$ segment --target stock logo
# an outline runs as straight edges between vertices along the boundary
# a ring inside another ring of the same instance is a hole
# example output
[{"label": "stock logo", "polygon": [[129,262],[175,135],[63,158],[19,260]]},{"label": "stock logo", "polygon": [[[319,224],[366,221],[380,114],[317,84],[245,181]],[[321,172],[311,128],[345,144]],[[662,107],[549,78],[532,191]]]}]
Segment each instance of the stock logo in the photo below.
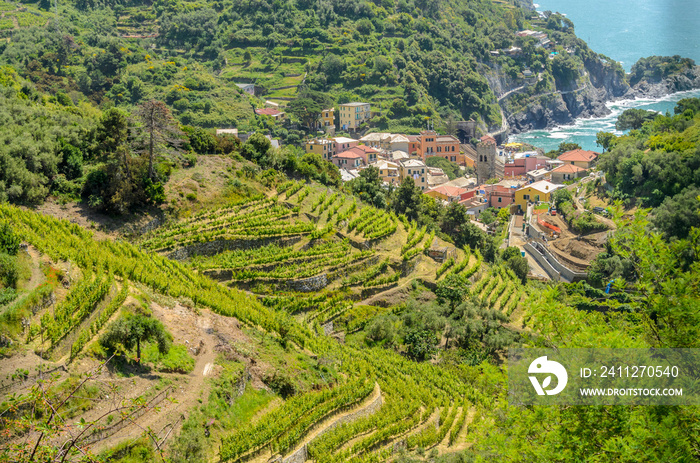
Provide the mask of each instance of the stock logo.
[{"label": "stock logo", "polygon": [[[566,370],[559,362],[547,360],[547,356],[542,356],[534,360],[530,365],[528,369],[528,374],[547,374],[541,385],[536,376],[528,376],[531,382],[538,395],[555,395],[563,391],[568,381],[568,375]],[[553,374],[557,379],[557,386],[553,389],[547,389],[551,383]]]}]

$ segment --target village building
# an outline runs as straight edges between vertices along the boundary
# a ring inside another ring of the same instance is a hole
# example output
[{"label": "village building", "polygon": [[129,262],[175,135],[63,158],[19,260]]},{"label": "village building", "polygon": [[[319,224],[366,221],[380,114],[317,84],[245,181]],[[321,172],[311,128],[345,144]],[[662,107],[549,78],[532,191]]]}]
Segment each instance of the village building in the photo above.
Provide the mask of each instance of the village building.
[{"label": "village building", "polygon": [[359,145],[359,141],[351,138],[345,137],[335,137],[330,139],[335,142],[334,151],[337,153],[349,150],[349,149]]},{"label": "village building", "polygon": [[457,187],[442,185],[424,192],[428,196],[448,202],[459,202],[474,196],[473,192],[469,196],[469,190]]},{"label": "village building", "polygon": [[565,164],[551,171],[551,179],[552,183],[557,184],[562,184],[567,181],[571,181],[576,179],[581,178],[587,175],[587,170],[573,164]]},{"label": "village building", "polygon": [[564,162],[566,164],[575,165],[584,169],[589,169],[594,166],[599,154],[595,152],[581,149],[578,149],[566,152],[559,156],[557,159]]},{"label": "village building", "polygon": [[546,168],[542,168],[540,169],[532,170],[526,173],[527,180],[534,183],[543,180],[545,180],[545,178],[549,173],[549,172]]},{"label": "village building", "polygon": [[320,123],[322,128],[327,131],[331,129],[335,130],[335,108],[328,108],[330,109],[325,109],[321,112]]},{"label": "village building", "polygon": [[498,184],[492,185],[484,185],[480,188],[488,199],[489,206],[497,209],[508,208],[515,202],[515,193],[517,188],[508,187]]},{"label": "village building", "polygon": [[378,160],[378,158],[380,151],[372,147],[364,145],[359,145],[352,147],[347,151],[352,152],[359,154],[363,161],[366,166]]},{"label": "village building", "polygon": [[325,160],[330,161],[332,157],[336,154],[335,149],[336,142],[330,139],[314,139],[306,142],[306,152],[310,153],[314,153],[319,155]]},{"label": "village building", "polygon": [[366,165],[364,161],[362,156],[358,153],[353,151],[347,151],[334,155],[331,160],[333,164],[340,168],[348,170],[353,169],[357,169],[361,167]]},{"label": "village building", "polygon": [[384,133],[380,133],[376,132],[374,133],[370,133],[360,138],[359,142],[371,147],[378,149],[378,150],[382,148],[382,140],[385,138],[389,138],[392,134]]},{"label": "village building", "polygon": [[409,139],[407,136],[399,134],[394,134],[382,141],[382,149],[388,151],[394,151],[401,150],[399,151],[409,152]]},{"label": "village building", "polygon": [[283,120],[285,113],[274,108],[259,108],[255,109],[255,113],[260,116],[268,116],[272,118],[277,121],[278,120]]},{"label": "village building", "polygon": [[467,214],[474,217],[474,218],[478,218],[484,211],[490,207],[488,201],[486,197],[482,195],[475,195],[470,197],[459,202],[461,204],[465,207]]},{"label": "village building", "polygon": [[563,186],[561,185],[556,185],[548,181],[545,180],[526,185],[515,191],[515,201],[519,211],[524,212],[527,210],[527,206],[529,202],[535,203],[540,202],[550,202],[552,193]]},{"label": "village building", "polygon": [[339,123],[342,130],[356,131],[361,125],[367,122],[371,119],[371,107],[369,103],[357,102],[352,102],[339,105]]},{"label": "village building", "polygon": [[421,140],[420,136],[412,135],[408,135],[407,137],[409,141],[408,144],[409,147],[408,152],[410,156],[415,156],[422,157],[421,144]]},{"label": "village building", "polygon": [[530,171],[545,168],[547,167],[547,161],[551,159],[544,156],[539,156],[536,152],[532,152],[518,153],[514,159],[507,161],[504,165],[504,177],[523,177]]},{"label": "village building", "polygon": [[388,153],[387,152],[387,157],[391,160],[395,162],[398,162],[402,160],[409,159],[410,157],[407,151],[397,150],[396,150]]},{"label": "village building", "polygon": [[341,168],[339,170],[341,177],[342,182],[347,182],[359,177],[359,171],[356,169],[349,169],[351,170]]},{"label": "village building", "polygon": [[399,164],[394,162],[384,160],[380,160],[370,164],[379,170],[379,176],[385,183],[393,185],[397,185],[400,183]]},{"label": "village building", "polygon": [[433,188],[440,185],[448,182],[449,178],[442,169],[433,167],[428,167],[428,188]]},{"label": "village building", "polygon": [[423,161],[416,159],[410,159],[399,162],[399,172],[402,180],[408,177],[413,179],[416,186],[423,191],[428,190],[427,173],[427,167]]}]

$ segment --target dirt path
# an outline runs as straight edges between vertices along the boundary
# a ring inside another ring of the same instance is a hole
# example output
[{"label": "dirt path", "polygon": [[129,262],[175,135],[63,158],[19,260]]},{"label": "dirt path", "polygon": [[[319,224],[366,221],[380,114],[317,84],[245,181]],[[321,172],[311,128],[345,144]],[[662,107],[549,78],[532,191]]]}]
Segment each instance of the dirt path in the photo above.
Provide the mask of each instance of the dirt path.
[{"label": "dirt path", "polygon": [[32,246],[28,246],[26,252],[30,257],[32,262],[31,265],[31,276],[29,280],[26,285],[26,290],[31,291],[37,288],[44,280],[44,276],[40,266],[41,260],[41,255],[37,249]]},{"label": "dirt path", "polygon": [[[218,373],[215,363],[217,354],[214,348],[217,342],[214,332],[215,321],[206,310],[198,317],[190,308],[177,304],[172,308],[165,308],[153,303],[151,308],[155,317],[162,321],[173,335],[175,343],[184,343],[189,346],[190,353],[195,359],[194,369],[189,375],[167,374],[158,374],[161,380],[170,380],[173,389],[168,400],[160,401],[160,412],[148,412],[136,419],[132,426],[128,426],[96,444],[93,450],[98,452],[111,447],[124,440],[140,438],[146,429],[150,428],[162,438],[174,426],[168,437],[176,435],[183,421],[181,417],[187,415],[189,410],[197,406],[200,398],[204,400],[208,397],[210,387],[206,378],[214,376]],[[156,378],[128,378],[125,382],[132,381],[131,389],[138,395],[142,394],[152,387],[157,385]]]}]

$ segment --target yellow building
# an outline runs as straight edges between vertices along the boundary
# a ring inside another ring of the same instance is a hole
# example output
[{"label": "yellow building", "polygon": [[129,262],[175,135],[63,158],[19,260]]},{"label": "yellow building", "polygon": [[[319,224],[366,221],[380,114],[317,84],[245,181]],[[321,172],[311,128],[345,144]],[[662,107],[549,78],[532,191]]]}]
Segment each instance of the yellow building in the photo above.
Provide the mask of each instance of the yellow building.
[{"label": "yellow building", "polygon": [[542,180],[525,186],[515,191],[515,201],[520,211],[527,211],[527,206],[528,202],[536,203],[540,201],[543,202],[550,202],[552,192],[553,192],[562,187],[562,185],[556,185],[548,181]]},{"label": "yellow building", "polygon": [[329,109],[324,109],[321,113],[321,125],[324,130],[330,127],[334,127],[335,123],[335,108],[331,108]]},{"label": "yellow building", "polygon": [[325,139],[315,139],[307,142],[306,145],[306,152],[311,153],[315,153],[321,156],[325,160],[330,161],[333,155],[335,155],[335,143],[333,140]]},{"label": "yellow building", "polygon": [[338,105],[340,113],[339,117],[340,127],[341,130],[349,130],[356,131],[363,123],[368,122],[371,118],[371,109],[369,103],[355,102]]},{"label": "yellow building", "polygon": [[407,177],[409,177],[413,179],[416,186],[423,191],[428,190],[427,173],[427,166],[423,161],[416,159],[407,159],[399,162],[399,172],[401,180]]},{"label": "yellow building", "polygon": [[400,183],[399,167],[398,163],[382,160],[370,164],[375,167],[379,170],[379,175],[382,180],[386,183],[396,185]]}]

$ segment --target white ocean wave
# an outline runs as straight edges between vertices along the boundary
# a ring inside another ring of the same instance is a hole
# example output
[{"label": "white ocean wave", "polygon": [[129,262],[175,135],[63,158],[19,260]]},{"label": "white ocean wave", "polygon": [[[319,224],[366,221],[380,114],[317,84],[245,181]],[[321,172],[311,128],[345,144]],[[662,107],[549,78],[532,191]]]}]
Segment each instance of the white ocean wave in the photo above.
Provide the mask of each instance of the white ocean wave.
[{"label": "white ocean wave", "polygon": [[579,119],[570,124],[558,126],[548,129],[521,133],[510,137],[508,141],[514,141],[527,143],[546,149],[544,150],[555,149],[563,141],[578,143],[586,149],[594,150],[599,149],[595,142],[597,133],[602,131],[622,135],[622,132],[615,129],[615,124],[619,116],[625,109],[638,108],[650,110],[662,113],[673,110],[673,107],[678,100],[691,97],[700,97],[700,89],[680,92],[655,99],[650,98],[621,100],[606,103],[611,113],[603,117]]}]

